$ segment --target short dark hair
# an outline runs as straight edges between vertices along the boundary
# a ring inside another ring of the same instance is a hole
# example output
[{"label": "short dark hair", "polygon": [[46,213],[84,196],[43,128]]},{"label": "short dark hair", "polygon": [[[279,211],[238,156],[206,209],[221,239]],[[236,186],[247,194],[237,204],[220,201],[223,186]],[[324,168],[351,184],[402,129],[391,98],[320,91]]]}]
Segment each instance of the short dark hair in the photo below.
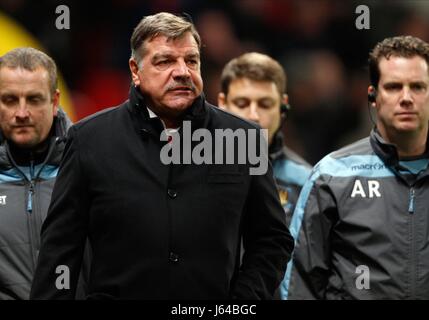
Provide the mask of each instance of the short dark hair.
[{"label": "short dark hair", "polygon": [[131,37],[131,45],[132,57],[136,58],[137,63],[144,55],[144,45],[146,40],[150,40],[160,35],[166,36],[169,39],[177,39],[181,37],[186,33],[190,31],[197,43],[199,50],[201,47],[201,39],[193,23],[189,21],[184,17],[165,12],[161,12],[154,15],[146,16],[142,19],[136,27]]},{"label": "short dark hair", "polygon": [[372,85],[377,88],[380,77],[379,63],[382,58],[388,59],[392,56],[410,58],[416,56],[422,57],[426,62],[429,68],[429,44],[418,38],[411,36],[398,36],[396,37],[387,38],[380,42],[379,42],[369,54],[369,69],[371,86]]},{"label": "short dark hair", "polygon": [[254,52],[246,53],[228,62],[224,68],[221,77],[221,88],[223,93],[227,96],[231,82],[237,79],[246,78],[256,81],[263,81],[274,82],[281,97],[286,91],[286,75],[282,66],[275,60],[267,55]]},{"label": "short dark hair", "polygon": [[13,68],[22,68],[26,70],[33,71],[39,67],[44,68],[48,73],[50,90],[52,95],[54,94],[58,87],[57,67],[53,59],[43,52],[33,48],[29,47],[21,47],[12,50],[0,57],[0,68],[4,67]]}]

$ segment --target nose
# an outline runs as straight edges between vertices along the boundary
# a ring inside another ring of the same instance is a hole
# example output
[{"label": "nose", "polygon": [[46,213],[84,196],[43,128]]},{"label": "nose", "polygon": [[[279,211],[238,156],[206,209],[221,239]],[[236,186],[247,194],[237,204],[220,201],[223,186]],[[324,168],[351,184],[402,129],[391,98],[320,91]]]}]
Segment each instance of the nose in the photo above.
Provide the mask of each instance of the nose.
[{"label": "nose", "polygon": [[413,98],[411,93],[411,89],[409,87],[405,86],[404,86],[401,97],[401,105],[411,105],[413,102]]},{"label": "nose", "polygon": [[249,109],[249,120],[253,121],[254,122],[259,123],[260,117],[259,118],[258,108],[257,104],[254,102],[252,102]]},{"label": "nose", "polygon": [[16,109],[15,115],[17,119],[25,119],[29,117],[29,110],[25,102],[20,102],[20,103],[17,110]]},{"label": "nose", "polygon": [[189,69],[184,60],[178,60],[173,71],[173,77],[188,78],[190,77],[190,74]]}]

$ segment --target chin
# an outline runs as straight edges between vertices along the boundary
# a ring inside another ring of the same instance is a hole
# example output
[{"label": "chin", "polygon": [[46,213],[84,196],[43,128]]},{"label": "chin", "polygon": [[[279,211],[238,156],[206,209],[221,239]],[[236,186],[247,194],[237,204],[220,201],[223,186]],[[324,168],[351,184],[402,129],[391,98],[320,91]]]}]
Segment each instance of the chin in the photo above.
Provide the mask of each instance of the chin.
[{"label": "chin", "polygon": [[17,146],[23,148],[31,148],[37,145],[38,143],[33,140],[36,140],[31,138],[25,137],[14,137],[10,140]]},{"label": "chin", "polygon": [[395,128],[398,132],[407,133],[412,133],[418,131],[419,131],[419,127],[415,125],[411,125],[412,124],[408,125],[400,125],[395,127]]},{"label": "chin", "polygon": [[167,104],[167,108],[168,108],[171,110],[183,111],[191,106],[195,99],[185,99],[187,100],[177,101],[173,101]]}]

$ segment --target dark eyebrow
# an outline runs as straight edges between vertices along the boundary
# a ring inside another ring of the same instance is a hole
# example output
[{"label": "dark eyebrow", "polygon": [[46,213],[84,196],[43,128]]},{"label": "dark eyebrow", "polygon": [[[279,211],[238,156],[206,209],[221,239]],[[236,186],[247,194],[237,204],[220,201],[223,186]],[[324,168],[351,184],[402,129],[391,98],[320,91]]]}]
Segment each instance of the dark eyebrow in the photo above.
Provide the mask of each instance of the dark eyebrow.
[{"label": "dark eyebrow", "polygon": [[31,93],[27,95],[27,98],[33,98],[44,99],[44,95],[40,93]]},{"label": "dark eyebrow", "polygon": [[382,85],[385,87],[399,86],[403,86],[402,82],[398,81],[389,81],[391,82],[387,82]]},{"label": "dark eyebrow", "polygon": [[166,59],[173,58],[173,55],[169,53],[157,53],[152,57],[151,61],[153,62],[158,61],[158,60],[168,58]]},{"label": "dark eyebrow", "polygon": [[257,99],[260,101],[266,101],[275,102],[275,99],[271,97],[264,97]]},{"label": "dark eyebrow", "polygon": [[250,99],[246,96],[237,96],[232,99],[234,100],[252,100]]},{"label": "dark eyebrow", "polygon": [[424,81],[422,81],[418,80],[420,81],[415,81],[411,82],[411,85],[416,85],[427,86],[427,83]]},{"label": "dark eyebrow", "polygon": [[6,98],[17,97],[14,93],[6,92],[4,93],[0,93],[0,97],[2,98]]},{"label": "dark eyebrow", "polygon": [[189,58],[199,59],[200,57],[199,53],[189,53],[191,54],[187,54],[186,57],[186,58],[190,59]]}]

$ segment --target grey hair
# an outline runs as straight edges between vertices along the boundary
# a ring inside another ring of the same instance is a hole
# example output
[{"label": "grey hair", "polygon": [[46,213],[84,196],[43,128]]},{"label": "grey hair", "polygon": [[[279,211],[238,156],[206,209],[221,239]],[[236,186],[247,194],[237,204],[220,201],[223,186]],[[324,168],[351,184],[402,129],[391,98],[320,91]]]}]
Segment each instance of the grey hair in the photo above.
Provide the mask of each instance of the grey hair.
[{"label": "grey hair", "polygon": [[43,52],[33,48],[29,47],[21,47],[12,50],[0,57],[0,68],[5,67],[14,68],[22,68],[26,70],[33,71],[39,67],[43,68],[48,72],[49,80],[49,85],[52,96],[58,88],[58,84],[57,67],[53,59]]},{"label": "grey hair", "polygon": [[134,30],[130,40],[131,44],[131,57],[135,59],[138,64],[145,53],[145,43],[160,35],[166,36],[169,39],[176,39],[180,38],[188,32],[190,32],[194,38],[200,50],[201,46],[201,39],[193,23],[180,16],[165,12],[161,12],[154,15],[146,16],[141,20]]}]

